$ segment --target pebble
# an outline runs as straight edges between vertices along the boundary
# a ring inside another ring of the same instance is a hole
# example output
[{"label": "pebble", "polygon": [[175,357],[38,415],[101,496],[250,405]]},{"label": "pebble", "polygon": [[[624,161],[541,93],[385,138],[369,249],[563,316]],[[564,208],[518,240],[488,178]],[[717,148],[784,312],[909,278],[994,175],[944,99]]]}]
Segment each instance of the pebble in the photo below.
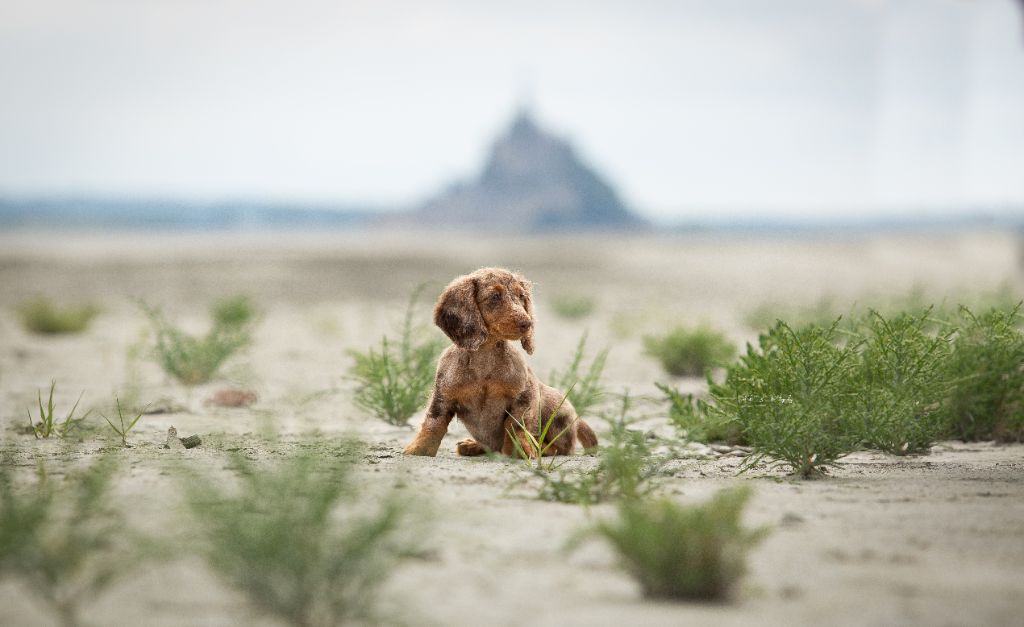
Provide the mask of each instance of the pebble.
[{"label": "pebble", "polygon": [[172,449],[184,449],[185,447],[179,438],[175,427],[171,426],[168,430],[165,444],[165,448]]}]

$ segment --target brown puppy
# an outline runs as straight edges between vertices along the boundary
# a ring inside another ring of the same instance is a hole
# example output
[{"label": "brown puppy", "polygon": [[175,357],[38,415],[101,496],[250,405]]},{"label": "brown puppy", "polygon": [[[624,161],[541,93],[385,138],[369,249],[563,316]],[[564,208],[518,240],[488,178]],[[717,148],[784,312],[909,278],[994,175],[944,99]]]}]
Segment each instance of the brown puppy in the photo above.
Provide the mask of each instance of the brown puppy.
[{"label": "brown puppy", "polygon": [[553,440],[544,455],[569,455],[578,439],[585,449],[597,446],[597,439],[592,429],[578,417],[570,402],[558,391],[539,381],[527,364],[524,357],[511,342],[519,341],[528,354],[534,353],[533,332],[534,319],[531,286],[522,276],[501,268],[485,268],[468,275],[459,277],[447,286],[435,306],[434,321],[454,343],[442,355],[439,361],[434,388],[420,432],[403,452],[412,455],[435,455],[453,417],[457,415],[473,437],[456,443],[456,452],[461,455],[477,455],[496,450],[510,456],[515,450],[510,433],[515,433],[527,453],[536,454],[518,423],[522,424],[536,436],[554,411],[555,418],[548,432],[548,440]]}]

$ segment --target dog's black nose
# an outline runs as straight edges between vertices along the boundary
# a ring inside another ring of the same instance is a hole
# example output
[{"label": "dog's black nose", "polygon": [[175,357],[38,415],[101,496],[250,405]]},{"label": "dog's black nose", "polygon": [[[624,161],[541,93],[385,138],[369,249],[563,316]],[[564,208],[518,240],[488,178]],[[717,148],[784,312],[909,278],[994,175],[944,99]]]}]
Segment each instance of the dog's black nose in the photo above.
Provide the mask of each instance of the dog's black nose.
[{"label": "dog's black nose", "polygon": [[532,328],[532,321],[528,320],[523,320],[518,323],[518,327],[520,331],[524,333],[528,331]]}]

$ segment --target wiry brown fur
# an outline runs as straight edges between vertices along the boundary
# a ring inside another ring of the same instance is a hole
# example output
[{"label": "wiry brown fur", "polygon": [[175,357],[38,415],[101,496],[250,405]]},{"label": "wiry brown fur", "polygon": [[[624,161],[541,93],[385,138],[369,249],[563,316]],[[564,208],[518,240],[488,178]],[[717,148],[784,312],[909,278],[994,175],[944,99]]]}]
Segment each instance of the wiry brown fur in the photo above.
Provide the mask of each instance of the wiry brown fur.
[{"label": "wiry brown fur", "polygon": [[440,356],[434,388],[420,431],[403,452],[412,455],[435,455],[452,419],[457,415],[473,437],[456,443],[456,452],[461,455],[479,455],[492,450],[512,455],[515,447],[510,434],[514,434],[529,454],[536,454],[518,423],[537,434],[554,412],[555,418],[548,432],[548,440],[554,439],[544,455],[569,455],[578,439],[586,449],[597,445],[596,435],[586,423],[578,418],[572,405],[562,393],[544,384],[536,377],[512,342],[519,341],[526,352],[532,354],[534,349],[533,335],[534,313],[530,283],[520,275],[501,268],[485,268],[453,280],[442,293],[434,309],[434,321],[454,343]]}]

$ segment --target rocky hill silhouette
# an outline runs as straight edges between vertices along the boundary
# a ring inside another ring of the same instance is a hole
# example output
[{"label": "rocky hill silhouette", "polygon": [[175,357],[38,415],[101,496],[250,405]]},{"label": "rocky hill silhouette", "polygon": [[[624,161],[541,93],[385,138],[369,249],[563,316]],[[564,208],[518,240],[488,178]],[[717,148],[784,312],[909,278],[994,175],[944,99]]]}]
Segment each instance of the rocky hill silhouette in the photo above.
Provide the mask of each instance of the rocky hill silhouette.
[{"label": "rocky hill silhouette", "polygon": [[644,223],[626,208],[613,188],[595,172],[581,161],[569,143],[546,132],[538,126],[527,110],[518,113],[510,127],[494,144],[485,167],[477,180],[453,185],[415,210],[412,215],[417,224],[441,227],[517,231],[622,229],[642,227]]}]

